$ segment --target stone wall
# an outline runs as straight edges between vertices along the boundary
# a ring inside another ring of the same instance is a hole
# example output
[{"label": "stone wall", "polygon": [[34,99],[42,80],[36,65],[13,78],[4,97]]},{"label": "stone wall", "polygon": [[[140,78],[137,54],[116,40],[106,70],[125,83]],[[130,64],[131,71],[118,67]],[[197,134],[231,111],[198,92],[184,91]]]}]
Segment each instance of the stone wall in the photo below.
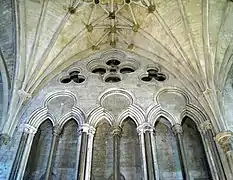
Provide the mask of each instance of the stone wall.
[{"label": "stone wall", "polygon": [[35,137],[33,141],[32,146],[28,160],[24,178],[26,180],[42,180],[45,176],[46,169],[49,155],[51,145],[52,141],[52,124],[47,120],[42,124],[35,135]]},{"label": "stone wall", "polygon": [[155,127],[156,137],[156,149],[157,159],[159,171],[159,175],[161,179],[162,180],[175,180],[173,179],[179,180],[183,180],[182,175],[177,147],[176,140],[171,130],[171,128],[163,123],[159,122]]},{"label": "stone wall", "polygon": [[16,132],[15,132],[13,137],[10,142],[6,145],[4,145],[0,146],[0,179],[3,180],[7,180],[9,178],[14,161],[18,148],[22,134],[21,130],[20,129],[16,129]]},{"label": "stone wall", "polygon": [[53,167],[52,173],[56,178],[56,180],[75,179],[76,168],[77,152],[77,127],[78,127],[75,121],[68,121],[65,125],[63,129],[60,137],[59,142],[55,156],[55,161]]},{"label": "stone wall", "polygon": [[0,71],[0,126],[1,128],[2,116],[3,102],[3,85],[1,73]]},{"label": "stone wall", "polygon": [[184,146],[186,151],[188,168],[191,179],[207,179],[205,180],[211,179],[210,170],[208,164],[207,159],[201,137],[198,130],[197,129],[195,124],[191,119],[187,118],[186,118],[183,125],[184,136],[183,134],[184,142]]},{"label": "stone wall", "polygon": [[97,127],[97,128],[94,139],[93,153],[92,166],[92,177],[94,177],[94,180],[107,180],[111,175],[113,171],[113,145],[113,139],[111,133],[111,129],[110,125],[106,122],[101,122]]},{"label": "stone wall", "polygon": [[14,48],[14,36],[15,24],[13,18],[14,20],[14,12],[13,1],[9,0],[0,0],[0,50],[2,51],[3,57],[5,61],[10,77],[10,79],[13,79],[15,59]]},{"label": "stone wall", "polygon": [[142,178],[143,173],[142,169],[141,152],[139,141],[139,137],[136,128],[137,128],[135,123],[134,123],[132,119],[128,118],[123,122],[122,127],[122,136],[120,142],[120,170],[125,179],[130,180],[141,180]]}]

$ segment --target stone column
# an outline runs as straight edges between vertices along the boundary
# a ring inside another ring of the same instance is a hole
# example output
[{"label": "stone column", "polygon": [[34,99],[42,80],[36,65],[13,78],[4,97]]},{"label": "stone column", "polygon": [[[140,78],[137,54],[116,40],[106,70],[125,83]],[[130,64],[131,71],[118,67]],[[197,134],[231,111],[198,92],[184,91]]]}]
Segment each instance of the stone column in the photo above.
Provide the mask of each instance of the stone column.
[{"label": "stone column", "polygon": [[214,141],[214,137],[213,132],[212,125],[210,121],[206,121],[200,124],[201,134],[207,157],[209,166],[210,166],[212,178],[218,180],[226,179],[226,178],[221,161],[216,145],[216,144]]},{"label": "stone column", "polygon": [[81,141],[80,148],[78,168],[78,172],[77,179],[80,180],[85,180],[90,179],[91,163],[92,155],[92,151],[93,137],[95,132],[95,128],[94,128],[88,124],[82,124],[81,127],[80,132],[81,130]]},{"label": "stone column", "polygon": [[188,180],[190,179],[189,174],[187,162],[185,150],[183,142],[183,130],[181,125],[179,124],[175,124],[172,128],[173,133],[174,133],[176,138],[178,151],[180,160],[181,167],[183,178],[183,179]]},{"label": "stone column", "polygon": [[139,135],[140,147],[141,149],[142,163],[143,174],[144,178],[142,179],[147,180],[148,180],[147,164],[146,151],[145,142],[145,138],[144,133],[143,126],[139,126],[137,129]]},{"label": "stone column", "polygon": [[154,170],[155,172],[154,171],[155,177],[156,180],[157,180],[161,179],[159,177],[159,170],[157,158],[157,154],[156,143],[155,144],[156,140],[156,136],[154,128],[152,128],[154,129],[150,131],[151,133],[150,132],[151,139],[152,153]]},{"label": "stone column", "polygon": [[37,131],[37,129],[32,126],[28,124],[25,124],[24,127],[24,131],[23,136],[27,136],[25,138],[25,142],[23,142],[25,146],[21,148],[23,149],[22,152],[21,158],[19,159],[20,163],[18,166],[18,171],[16,175],[16,180],[22,180],[23,178],[27,163],[30,152],[31,147],[34,137],[34,136]]},{"label": "stone column", "polygon": [[113,128],[112,132],[113,138],[113,180],[120,180],[120,139],[122,134],[122,130],[120,126],[116,125],[114,125]]},{"label": "stone column", "polygon": [[90,180],[91,176],[91,169],[93,149],[93,144],[94,136],[96,129],[94,127],[90,126],[89,125],[88,138],[87,153],[86,162],[85,175],[86,173],[85,178],[85,180]]},{"label": "stone column", "polygon": [[226,132],[221,132],[217,134],[215,138],[217,142],[221,147],[226,155],[230,169],[232,175],[233,173],[233,132],[229,131],[224,131]]},{"label": "stone column", "polygon": [[[155,145],[152,141],[152,137],[154,141],[154,129],[151,125],[147,123],[144,123],[138,127],[138,130],[141,142],[142,153],[143,159],[142,157],[144,164],[144,178],[149,180],[154,179],[155,179],[155,173],[154,168],[155,170],[154,161],[154,155],[152,149],[152,145],[153,144],[153,150],[155,150]],[[155,151],[154,152],[155,154]]]},{"label": "stone column", "polygon": [[50,175],[51,177],[51,173],[53,165],[54,160],[54,156],[56,152],[59,139],[60,134],[61,132],[61,128],[58,126],[54,126],[53,129],[53,135],[52,144],[51,146],[49,155],[47,165],[45,177],[45,180],[49,180],[51,179]]},{"label": "stone column", "polygon": [[80,126],[77,131],[77,147],[76,162],[76,166],[75,170],[76,168],[75,174],[75,178],[73,179],[78,179],[79,168],[79,164],[81,155],[81,150],[82,136],[82,129]]}]

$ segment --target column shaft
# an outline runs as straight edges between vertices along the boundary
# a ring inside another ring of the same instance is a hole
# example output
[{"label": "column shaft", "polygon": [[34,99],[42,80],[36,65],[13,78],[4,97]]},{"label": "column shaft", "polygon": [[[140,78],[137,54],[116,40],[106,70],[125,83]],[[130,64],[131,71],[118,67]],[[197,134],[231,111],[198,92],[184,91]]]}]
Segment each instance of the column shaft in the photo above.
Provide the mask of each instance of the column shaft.
[{"label": "column shaft", "polygon": [[120,180],[120,145],[121,131],[121,127],[117,126],[113,126],[113,132],[112,130],[113,138],[113,180]]},{"label": "column shaft", "polygon": [[55,152],[56,152],[59,139],[60,132],[60,128],[58,127],[54,127],[53,134],[52,144],[51,146],[48,160],[47,165],[45,177],[45,180],[49,180],[52,178],[50,177],[51,175],[53,164]]},{"label": "column shaft", "polygon": [[206,131],[208,140],[210,143],[212,155],[214,159],[216,165],[217,173],[219,174],[220,178],[221,179],[226,178],[226,176],[224,172],[222,163],[220,157],[220,156],[217,149],[216,142],[215,144],[213,137],[214,139],[214,136],[211,129],[207,129]]},{"label": "column shaft", "polygon": [[84,180],[85,178],[85,169],[86,161],[87,145],[87,132],[83,132],[82,134],[81,141],[81,147],[79,159],[78,174],[78,180]]},{"label": "column shaft", "polygon": [[146,157],[147,169],[148,179],[150,180],[155,179],[154,173],[153,158],[151,143],[151,134],[150,136],[151,132],[150,131],[146,131],[145,134],[145,141]]},{"label": "column shaft", "polygon": [[187,162],[185,150],[183,142],[183,136],[182,138],[183,131],[181,125],[177,124],[173,126],[172,129],[174,133],[176,138],[178,151],[181,167],[183,178],[183,179],[187,180],[191,179],[189,177],[189,174]]},{"label": "column shaft", "polygon": [[23,178],[27,163],[30,152],[31,147],[34,137],[35,134],[37,130],[33,127],[29,125],[26,124],[24,130],[27,135],[28,133],[26,140],[25,146],[23,152],[20,164],[19,165],[18,171],[17,174],[16,180],[22,180]]},{"label": "column shaft", "polygon": [[139,133],[140,147],[141,147],[142,159],[143,166],[142,167],[144,176],[144,180],[148,180],[147,166],[147,162],[145,161],[147,161],[146,154],[145,141],[145,137],[143,131],[140,130]]},{"label": "column shaft", "polygon": [[28,135],[27,133],[23,132],[22,136],[21,137],[19,145],[15,159],[13,165],[10,175],[9,179],[16,179],[17,175],[18,172],[20,167],[20,163],[22,162],[22,157],[26,146]]},{"label": "column shaft", "polygon": [[153,162],[155,178],[157,180],[159,180],[159,170],[157,158],[157,153],[156,146],[155,141],[156,143],[155,137],[155,133],[150,133],[151,139],[152,150],[153,160],[155,162]]},{"label": "column shaft", "polygon": [[88,134],[88,142],[87,151],[85,171],[85,180],[90,180],[91,176],[91,168],[92,158],[93,142],[95,130],[91,129],[89,133]]},{"label": "column shaft", "polygon": [[222,148],[227,158],[228,163],[230,170],[229,175],[227,176],[232,176],[233,172],[233,132],[229,131],[222,131],[224,132],[220,132],[215,136],[216,140],[218,143]]},{"label": "column shaft", "polygon": [[82,131],[80,128],[77,133],[77,152],[76,157],[77,155],[76,160],[76,165],[75,178],[73,179],[78,179],[79,168],[79,164],[81,155],[81,150],[82,136]]}]

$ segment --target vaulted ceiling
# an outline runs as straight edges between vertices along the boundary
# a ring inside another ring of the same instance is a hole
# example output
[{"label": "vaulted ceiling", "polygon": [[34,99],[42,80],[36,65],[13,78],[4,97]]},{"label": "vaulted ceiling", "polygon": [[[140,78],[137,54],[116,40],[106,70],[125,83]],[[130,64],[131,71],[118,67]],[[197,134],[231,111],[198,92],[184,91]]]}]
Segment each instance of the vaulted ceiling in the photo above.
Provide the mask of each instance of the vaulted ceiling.
[{"label": "vaulted ceiling", "polygon": [[45,0],[18,0],[19,6],[17,14],[18,32],[18,47],[19,59],[17,63],[20,68],[20,79],[22,79],[22,89],[29,93],[33,93],[43,81],[54,75],[74,62],[98,51],[110,48],[118,48],[135,52],[146,56],[150,53],[163,59],[160,63],[166,66],[166,68],[174,68],[179,71],[182,75],[196,87],[200,87],[203,91],[210,86],[213,79],[216,80],[217,87],[221,89],[232,61],[231,61],[233,28],[232,24],[233,14],[233,2],[226,0],[114,0]]},{"label": "vaulted ceiling", "polygon": [[[214,91],[212,94],[217,95],[223,89],[227,76],[232,64],[233,36],[233,2],[229,0],[113,0],[18,0],[15,12],[16,16],[16,50],[17,54],[15,72],[15,89],[25,96],[31,96],[37,92],[54,76],[73,63],[99,51],[113,48],[127,50],[151,59],[162,65],[179,78],[186,84],[189,91],[196,95],[202,92],[209,93],[209,90]],[[209,98],[205,98],[208,103],[214,102],[212,109],[216,108],[217,104],[216,100]],[[19,98],[13,97],[11,103],[18,102]],[[22,105],[24,100],[20,100]]]}]

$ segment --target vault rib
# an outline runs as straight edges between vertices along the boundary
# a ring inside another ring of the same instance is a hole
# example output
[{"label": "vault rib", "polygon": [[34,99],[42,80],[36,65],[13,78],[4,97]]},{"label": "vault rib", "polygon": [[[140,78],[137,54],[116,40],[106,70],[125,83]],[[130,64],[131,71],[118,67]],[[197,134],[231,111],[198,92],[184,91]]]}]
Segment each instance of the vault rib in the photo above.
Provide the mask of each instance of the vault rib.
[{"label": "vault rib", "polygon": [[[224,32],[225,28],[225,25],[227,18],[233,7],[232,8],[230,3],[229,5],[229,0],[226,5],[226,6],[223,17],[222,18],[221,24],[218,35],[216,50],[215,63],[215,76],[218,80],[218,82],[223,83],[225,83],[224,79],[226,79],[229,71],[232,64],[232,63],[230,60],[230,55],[228,55],[228,52],[230,49],[232,52],[232,44],[233,38],[232,36],[231,40],[228,45],[226,49],[224,54],[223,59],[218,59],[219,56],[218,56],[220,52],[219,51],[221,50],[221,46],[219,46],[220,41],[221,43],[220,38],[221,32]],[[224,85],[219,84],[220,88]],[[233,53],[231,52],[229,52],[229,53]],[[227,72],[226,70],[227,68]]]},{"label": "vault rib", "polygon": [[211,61],[210,50],[210,46],[209,29],[209,20],[208,22],[209,14],[209,0],[203,0],[202,9],[202,15],[203,39],[203,45],[204,54],[205,66],[206,78],[208,86],[209,87],[213,86],[211,85],[213,81],[213,65]]},{"label": "vault rib", "polygon": [[68,12],[64,17],[56,30],[56,31],[53,35],[52,39],[50,41],[48,46],[40,59],[38,64],[37,65],[35,69],[35,73],[32,74],[32,76],[29,81],[29,85],[27,85],[26,92],[30,89],[31,84],[33,83],[33,80],[37,74],[38,71],[39,73],[40,68],[43,64],[44,62],[47,58],[58,38],[66,23],[70,16],[70,15]]},{"label": "vault rib", "polygon": [[[188,36],[189,42],[191,46],[193,54],[195,58],[196,59],[194,59],[197,65],[198,71],[199,69],[199,74],[204,74],[203,70],[200,64],[200,62],[198,58],[198,57],[194,44],[191,32],[190,33],[190,29],[189,24],[187,20],[187,16],[184,8],[184,4],[183,4],[182,0],[177,0],[178,4],[182,17],[184,24],[185,29],[184,29]],[[206,83],[206,81],[203,82]]]},{"label": "vault rib", "polygon": [[117,30],[116,32],[122,39],[126,44],[127,45],[129,45],[130,44],[121,32]]},{"label": "vault rib", "polygon": [[[221,31],[223,30],[226,19],[229,13],[229,7],[228,5],[229,1],[227,1],[224,12],[223,13],[221,20],[221,24],[219,28],[219,30],[217,34],[218,38],[217,39],[217,43],[215,53],[216,51],[215,55],[214,66],[215,64],[214,71],[215,76],[217,76],[218,76],[220,68],[220,65],[218,63],[218,59],[217,59],[218,57],[219,49],[218,47],[220,39],[220,35],[219,37]],[[215,77],[217,78],[219,77]]]},{"label": "vault rib", "polygon": [[[183,65],[175,56],[174,54],[173,54],[165,47],[156,39],[148,33],[141,29],[139,29],[139,33],[143,35],[143,36],[149,40],[153,40],[152,41],[156,42],[156,44],[158,44],[161,48],[161,49],[165,50],[163,51],[167,53],[167,55],[173,56],[171,57],[174,58],[179,65],[185,69],[187,67],[183,66]],[[196,81],[194,77],[193,81],[197,86],[199,90],[199,91],[197,91],[198,93],[201,89],[201,87]],[[190,74],[192,74],[191,72]]]},{"label": "vault rib", "polygon": [[26,70],[25,77],[22,85],[22,89],[25,89],[27,84],[27,81],[29,77],[33,72],[31,71],[33,63],[38,63],[33,60],[35,60],[35,56],[37,52],[38,44],[40,37],[41,31],[43,26],[44,18],[46,13],[48,2],[50,0],[43,0],[43,3],[39,19],[36,29],[34,41],[33,43],[31,52],[29,56],[29,64],[26,66],[28,66]]},{"label": "vault rib", "polygon": [[132,17],[135,24],[138,24],[137,21],[135,17],[135,13],[134,13],[132,8],[130,4],[128,4]]},{"label": "vault rib", "polygon": [[88,19],[87,25],[88,24],[89,25],[92,19],[94,11],[95,11],[96,7],[96,5],[93,5],[90,15]]},{"label": "vault rib", "polygon": [[106,31],[101,37],[95,44],[96,48],[103,40],[110,32],[111,31]]},{"label": "vault rib", "polygon": [[[49,68],[45,69],[46,70],[42,73],[46,76],[46,72],[50,71],[50,69],[53,69],[55,65],[53,64],[56,59],[63,53],[64,53],[64,51],[68,49],[68,47],[73,45],[73,44],[78,42],[84,34],[88,32],[86,28],[83,28],[73,39],[69,41],[70,42],[66,44],[64,48],[63,46],[63,48],[55,57],[52,61],[51,60],[47,66]],[[44,76],[42,74],[40,75],[40,74],[34,79],[36,80],[32,83],[31,87],[32,86],[36,83],[37,80],[42,78],[43,80]],[[58,61],[56,64],[57,65],[59,65]]]},{"label": "vault rib", "polygon": [[[190,62],[190,60],[187,56],[185,52],[184,52],[176,38],[175,38],[173,34],[166,23],[160,15],[156,9],[153,14],[154,14],[154,15],[157,19],[160,24],[166,32],[171,39],[173,43],[183,59],[184,59],[187,64],[189,68],[188,68],[190,71],[190,73],[193,78],[193,80],[197,82],[197,84],[199,84],[200,89],[203,89],[203,85],[201,81],[199,82],[196,77],[193,77],[193,75],[197,75],[198,74]],[[180,61],[179,58],[178,61]],[[180,63],[182,64],[181,61]]]},{"label": "vault rib", "polygon": [[221,67],[219,73],[220,82],[219,89],[221,92],[223,89],[225,84],[228,77],[228,72],[229,74],[231,67],[232,69],[233,61],[233,57],[232,53],[233,51],[233,38],[232,38],[230,43],[227,48],[224,55],[223,64],[222,62]]}]

